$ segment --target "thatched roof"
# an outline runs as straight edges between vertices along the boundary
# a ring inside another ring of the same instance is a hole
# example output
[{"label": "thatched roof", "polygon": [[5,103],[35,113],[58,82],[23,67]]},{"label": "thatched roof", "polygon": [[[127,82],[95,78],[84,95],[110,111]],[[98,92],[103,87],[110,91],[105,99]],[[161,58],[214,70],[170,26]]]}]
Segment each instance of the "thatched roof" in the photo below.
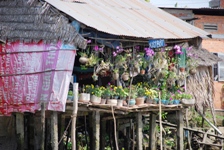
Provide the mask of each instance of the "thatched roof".
[{"label": "thatched roof", "polygon": [[69,20],[58,11],[48,4],[41,2],[37,0],[33,0],[32,5],[26,0],[1,0],[0,3],[0,41],[4,41],[8,40],[13,41],[17,40],[32,41],[38,41],[42,40],[49,43],[52,42],[56,42],[60,40],[65,43],[69,43],[82,48],[86,48],[86,41],[76,30],[69,22]]},{"label": "thatched roof", "polygon": [[220,61],[222,61],[222,59],[208,51],[209,50],[203,49],[199,49],[194,48],[188,52],[191,53],[194,57],[191,58],[194,59],[200,67],[201,66],[211,66],[215,64]]}]

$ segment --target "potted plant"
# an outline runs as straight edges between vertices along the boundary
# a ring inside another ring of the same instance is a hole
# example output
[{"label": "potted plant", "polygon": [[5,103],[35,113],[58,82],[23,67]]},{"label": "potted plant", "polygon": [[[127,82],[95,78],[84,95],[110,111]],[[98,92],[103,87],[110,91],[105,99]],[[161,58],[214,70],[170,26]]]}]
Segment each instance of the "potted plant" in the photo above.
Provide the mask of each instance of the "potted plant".
[{"label": "potted plant", "polygon": [[90,100],[90,94],[92,90],[93,86],[94,85],[85,85],[87,86],[84,85],[80,92],[82,93],[79,94],[79,98],[78,101],[83,102],[89,102]]},{"label": "potted plant", "polygon": [[118,80],[119,78],[119,69],[118,68],[114,68],[113,71],[112,76],[114,80]]},{"label": "potted plant", "polygon": [[[128,102],[129,106],[134,106],[136,104],[136,100],[135,100],[137,96],[137,90],[135,86],[133,85],[131,85],[131,86],[128,90],[130,98],[129,100],[128,98]],[[131,91],[130,93],[130,89],[131,87]]]},{"label": "potted plant", "polygon": [[117,105],[119,106],[123,106],[123,102],[126,98],[128,95],[127,89],[126,91],[122,86],[118,86],[116,90],[116,93],[118,93],[119,97]]},{"label": "potted plant", "polygon": [[101,103],[101,99],[102,93],[103,93],[102,88],[98,87],[100,86],[96,86],[92,89],[90,101],[94,104],[100,104]]},{"label": "potted plant", "polygon": [[78,52],[78,53],[81,57],[80,56],[79,61],[81,64],[85,64],[88,63],[89,59],[87,53],[85,52]]},{"label": "potted plant", "polygon": [[167,90],[166,89],[162,89],[161,94],[161,103],[165,105],[168,105],[167,94]]},{"label": "potted plant", "polygon": [[183,93],[182,92],[181,98],[182,96],[181,103],[186,106],[191,106],[195,104],[195,98],[194,100],[191,94]]},{"label": "potted plant", "polygon": [[129,80],[129,73],[128,72],[124,72],[121,77],[123,77],[121,78],[125,81]]},{"label": "potted plant", "polygon": [[141,85],[139,86],[137,86],[137,94],[136,101],[136,105],[140,105],[144,104],[146,93],[145,95],[146,91],[145,93],[146,89]]},{"label": "potted plant", "polygon": [[146,103],[150,104],[155,103],[157,103],[158,97],[158,92],[155,90],[151,88],[152,89],[146,89],[146,92],[145,93],[147,97],[146,102]]},{"label": "potted plant", "polygon": [[74,97],[73,92],[74,91],[69,90],[67,98],[68,101],[73,101],[73,95]]},{"label": "potted plant", "polygon": [[110,97],[111,98],[107,99],[107,104],[109,104],[115,106],[117,105],[117,97],[116,99],[117,95],[115,92],[116,88],[114,85],[110,85],[106,88],[110,89],[108,90]]}]

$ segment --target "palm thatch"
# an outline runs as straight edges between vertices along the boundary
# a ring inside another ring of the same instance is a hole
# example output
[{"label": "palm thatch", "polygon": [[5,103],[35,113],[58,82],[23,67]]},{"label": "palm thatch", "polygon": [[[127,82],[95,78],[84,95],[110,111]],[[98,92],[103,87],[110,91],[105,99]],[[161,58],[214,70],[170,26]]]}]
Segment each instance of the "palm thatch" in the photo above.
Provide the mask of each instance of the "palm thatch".
[{"label": "palm thatch", "polygon": [[215,64],[219,61],[222,61],[222,59],[208,51],[208,50],[201,48],[203,49],[198,49],[194,48],[191,50],[187,52],[191,53],[194,57],[190,58],[197,62],[198,66],[211,66]]},{"label": "palm thatch", "polygon": [[39,2],[38,0],[26,1],[28,0],[0,0],[0,40],[3,41],[9,40],[12,41],[18,40],[33,41],[38,41],[42,40],[48,43],[52,42],[56,42],[60,40],[64,43],[72,44],[81,48],[86,48],[86,41],[76,30],[69,22],[69,20],[58,11],[54,8],[48,4],[43,2]]}]

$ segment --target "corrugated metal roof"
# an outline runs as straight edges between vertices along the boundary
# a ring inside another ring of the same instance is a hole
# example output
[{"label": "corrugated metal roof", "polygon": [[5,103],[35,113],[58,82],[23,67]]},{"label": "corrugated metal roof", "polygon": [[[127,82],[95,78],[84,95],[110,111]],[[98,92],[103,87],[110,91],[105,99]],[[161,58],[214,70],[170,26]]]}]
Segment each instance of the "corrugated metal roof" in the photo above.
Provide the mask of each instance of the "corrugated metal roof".
[{"label": "corrugated metal roof", "polygon": [[80,0],[80,2],[69,2],[58,0],[45,0],[50,4],[65,13],[82,23],[99,31],[115,35],[124,36],[136,37],[143,38],[153,38],[176,39],[180,39],[191,38],[199,36],[201,37],[205,37],[210,34],[181,20],[158,8],[143,0]]}]

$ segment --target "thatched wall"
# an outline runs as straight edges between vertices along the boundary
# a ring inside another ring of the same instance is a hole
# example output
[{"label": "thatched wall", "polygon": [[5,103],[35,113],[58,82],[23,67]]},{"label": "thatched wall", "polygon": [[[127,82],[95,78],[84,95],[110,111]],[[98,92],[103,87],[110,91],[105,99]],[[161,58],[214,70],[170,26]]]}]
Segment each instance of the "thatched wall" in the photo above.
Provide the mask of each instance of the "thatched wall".
[{"label": "thatched wall", "polygon": [[38,41],[43,40],[48,43],[53,42],[57,42],[58,40],[62,40],[62,42],[72,44],[81,48],[86,48],[86,41],[81,35],[77,33],[74,27],[70,24],[68,19],[64,16],[57,10],[48,4],[43,2],[39,2],[38,0],[32,0],[32,4],[27,2],[29,0],[0,0],[0,40],[3,41],[8,40],[12,41],[16,40],[33,41]]},{"label": "thatched wall", "polygon": [[213,82],[213,78],[211,72],[211,67],[210,67],[201,66],[197,68],[197,70],[196,74],[190,76],[187,80],[187,92],[193,95],[196,101],[195,107],[196,105],[196,110],[202,113],[208,108],[212,110],[213,113],[214,108],[213,103],[214,89]]}]

